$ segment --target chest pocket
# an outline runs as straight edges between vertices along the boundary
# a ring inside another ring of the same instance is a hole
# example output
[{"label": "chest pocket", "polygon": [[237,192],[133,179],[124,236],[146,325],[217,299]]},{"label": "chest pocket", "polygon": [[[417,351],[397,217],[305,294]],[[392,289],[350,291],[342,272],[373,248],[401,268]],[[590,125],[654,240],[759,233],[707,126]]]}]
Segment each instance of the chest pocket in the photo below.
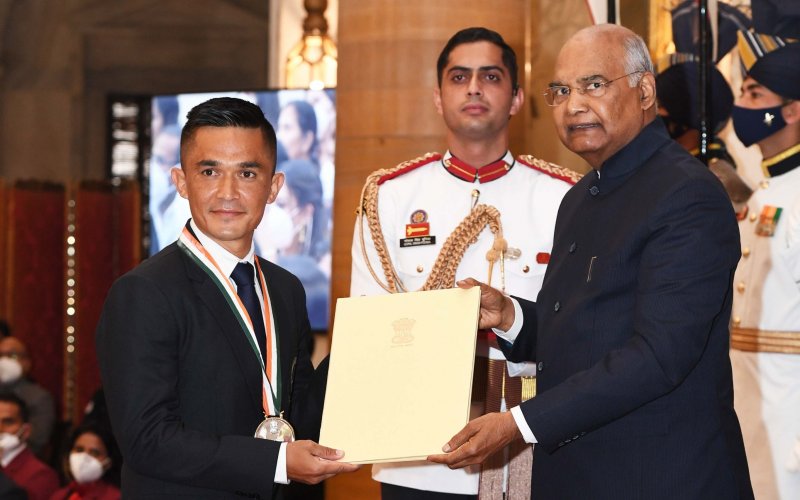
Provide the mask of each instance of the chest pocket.
[{"label": "chest pocket", "polygon": [[[537,257],[538,251],[534,250],[525,255],[525,251],[519,258],[513,259],[507,258],[504,263],[505,269],[506,288],[508,292],[520,296],[529,300],[535,300],[541,288],[547,266],[547,262],[537,262]],[[500,272],[497,267],[494,272]]]},{"label": "chest pocket", "polygon": [[424,285],[425,281],[430,273],[440,250],[440,245],[429,245],[403,248],[399,246],[399,241],[393,242],[395,248],[394,255],[396,255],[394,262],[395,269],[404,285],[408,291],[415,291],[420,289]]},{"label": "chest pocket", "polygon": [[591,272],[591,280],[585,283],[587,292],[583,297],[587,309],[586,322],[580,326],[591,332],[591,364],[596,363],[610,351],[619,347],[629,340],[625,332],[633,333],[633,311],[636,300],[636,278],[638,274],[633,266],[623,265],[618,254],[606,254],[597,256],[589,271],[589,264],[582,270],[586,278]]},{"label": "chest pocket", "polygon": [[626,269],[622,265],[620,256],[617,254],[603,254],[605,255],[590,256],[577,264],[583,267],[578,269],[583,272],[583,277],[589,293],[598,293],[602,295],[606,295],[613,291],[625,286],[633,273],[630,268]]}]

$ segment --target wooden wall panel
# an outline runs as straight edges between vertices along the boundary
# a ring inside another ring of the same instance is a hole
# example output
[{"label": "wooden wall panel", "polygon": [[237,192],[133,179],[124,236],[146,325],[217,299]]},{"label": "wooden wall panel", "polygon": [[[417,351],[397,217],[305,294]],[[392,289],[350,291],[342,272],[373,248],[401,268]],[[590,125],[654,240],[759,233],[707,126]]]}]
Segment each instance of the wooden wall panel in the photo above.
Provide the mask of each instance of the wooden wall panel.
[{"label": "wooden wall panel", "polygon": [[555,129],[552,109],[545,104],[542,93],[552,79],[556,58],[564,42],[577,31],[592,24],[585,0],[530,0],[530,13],[528,17],[528,43],[524,61],[526,70],[524,87],[526,91],[527,111],[523,114],[525,129],[525,148],[528,153],[583,173],[589,170],[588,164],[578,156],[566,149],[560,141]]},{"label": "wooden wall panel", "polygon": [[64,328],[64,288],[63,273],[65,261],[65,190],[62,185],[42,182],[19,181],[7,192],[9,216],[7,222],[8,264],[6,278],[7,315],[15,335],[27,344],[33,361],[31,377],[53,394],[57,403],[61,402],[64,360],[63,334]]},{"label": "wooden wall panel", "polygon": [[83,182],[75,192],[75,215],[76,295],[78,306],[74,322],[74,361],[66,381],[67,392],[71,399],[67,409],[72,418],[79,418],[88,401],[100,386],[100,381],[94,341],[95,330],[107,292],[114,280],[132,268],[139,262],[141,245],[140,228],[139,191],[135,184],[126,184],[121,187],[113,187],[107,183]]},{"label": "wooden wall panel", "polygon": [[8,296],[7,292],[8,286],[8,273],[7,275],[8,264],[7,260],[8,256],[7,247],[6,243],[9,224],[9,210],[7,198],[7,188],[4,180],[0,178],[0,318],[8,322]]},{"label": "wooden wall panel", "polygon": [[[86,182],[67,193],[63,185],[22,180],[9,189],[0,180],[0,208],[3,216],[0,222],[0,300],[2,317],[8,321],[15,335],[27,344],[33,359],[32,377],[53,394],[59,409],[59,417],[65,420],[79,420],[86,404],[100,384],[94,345],[94,331],[107,291],[114,279],[135,266],[141,258],[140,215],[140,194],[137,186],[132,183],[113,188],[109,183]],[[75,238],[70,254],[68,235]],[[75,279],[75,287],[68,286],[67,279]],[[69,308],[75,306],[75,312],[70,314]]]}]

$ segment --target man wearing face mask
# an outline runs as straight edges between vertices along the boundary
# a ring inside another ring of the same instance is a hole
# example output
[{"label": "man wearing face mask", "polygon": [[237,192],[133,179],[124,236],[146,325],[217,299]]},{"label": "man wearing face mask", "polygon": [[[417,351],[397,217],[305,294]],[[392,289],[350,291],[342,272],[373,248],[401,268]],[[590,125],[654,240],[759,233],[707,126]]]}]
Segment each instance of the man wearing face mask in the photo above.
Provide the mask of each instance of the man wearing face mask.
[{"label": "man wearing face mask", "polygon": [[761,499],[800,499],[800,345],[800,101],[800,44],[774,36],[740,32],[739,51],[747,73],[732,115],[736,134],[745,146],[756,145],[761,149],[763,178],[747,204],[748,213],[739,221],[743,256],[734,277],[735,290],[731,324],[731,358],[734,378],[735,408],[740,417],[755,497]]},{"label": "man wearing face mask", "polygon": [[58,477],[54,470],[37,459],[26,444],[31,431],[31,425],[28,420],[28,413],[24,402],[12,394],[0,394],[0,464],[5,475],[27,492],[29,500],[47,500],[58,487]]},{"label": "man wearing face mask", "polygon": [[0,339],[0,392],[14,394],[25,402],[30,417],[31,431],[28,441],[28,446],[35,454],[39,455],[49,441],[55,419],[55,408],[52,395],[41,386],[29,379],[32,363],[27,347],[21,340],[12,336]]}]

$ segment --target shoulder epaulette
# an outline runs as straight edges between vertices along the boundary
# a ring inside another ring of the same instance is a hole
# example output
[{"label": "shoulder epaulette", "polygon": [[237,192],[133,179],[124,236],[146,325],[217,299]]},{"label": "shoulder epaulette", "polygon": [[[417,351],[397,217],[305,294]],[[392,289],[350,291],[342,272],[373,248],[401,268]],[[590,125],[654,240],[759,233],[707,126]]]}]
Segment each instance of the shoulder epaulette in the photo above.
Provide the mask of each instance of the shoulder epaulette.
[{"label": "shoulder epaulette", "polygon": [[551,177],[562,180],[572,185],[576,184],[581,179],[583,175],[568,168],[536,158],[531,155],[521,155],[517,157],[517,161],[533,169],[546,174]]},{"label": "shoulder epaulette", "polygon": [[412,160],[402,162],[392,169],[388,170],[379,177],[377,184],[380,185],[386,181],[390,180],[405,174],[418,168],[435,161],[439,161],[443,156],[439,153],[432,152]]}]

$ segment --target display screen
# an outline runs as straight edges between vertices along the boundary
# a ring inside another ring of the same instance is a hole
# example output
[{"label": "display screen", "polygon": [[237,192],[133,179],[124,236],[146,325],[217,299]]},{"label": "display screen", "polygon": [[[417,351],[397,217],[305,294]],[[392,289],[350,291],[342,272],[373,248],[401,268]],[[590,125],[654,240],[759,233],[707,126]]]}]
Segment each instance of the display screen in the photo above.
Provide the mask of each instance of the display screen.
[{"label": "display screen", "polygon": [[286,180],[275,203],[267,206],[264,217],[254,236],[256,253],[295,274],[304,284],[312,330],[328,330],[331,263],[332,204],[334,180],[335,118],[335,94],[332,89],[320,90],[279,90],[248,92],[198,93],[154,96],[152,100],[151,143],[144,177],[148,187],[149,235],[149,254],[153,255],[176,240],[187,220],[191,217],[188,202],[177,193],[170,176],[171,169],[180,167],[180,134],[188,112],[192,107],[213,97],[228,96],[242,98],[258,104],[276,131],[278,142],[276,170],[284,173]]}]

